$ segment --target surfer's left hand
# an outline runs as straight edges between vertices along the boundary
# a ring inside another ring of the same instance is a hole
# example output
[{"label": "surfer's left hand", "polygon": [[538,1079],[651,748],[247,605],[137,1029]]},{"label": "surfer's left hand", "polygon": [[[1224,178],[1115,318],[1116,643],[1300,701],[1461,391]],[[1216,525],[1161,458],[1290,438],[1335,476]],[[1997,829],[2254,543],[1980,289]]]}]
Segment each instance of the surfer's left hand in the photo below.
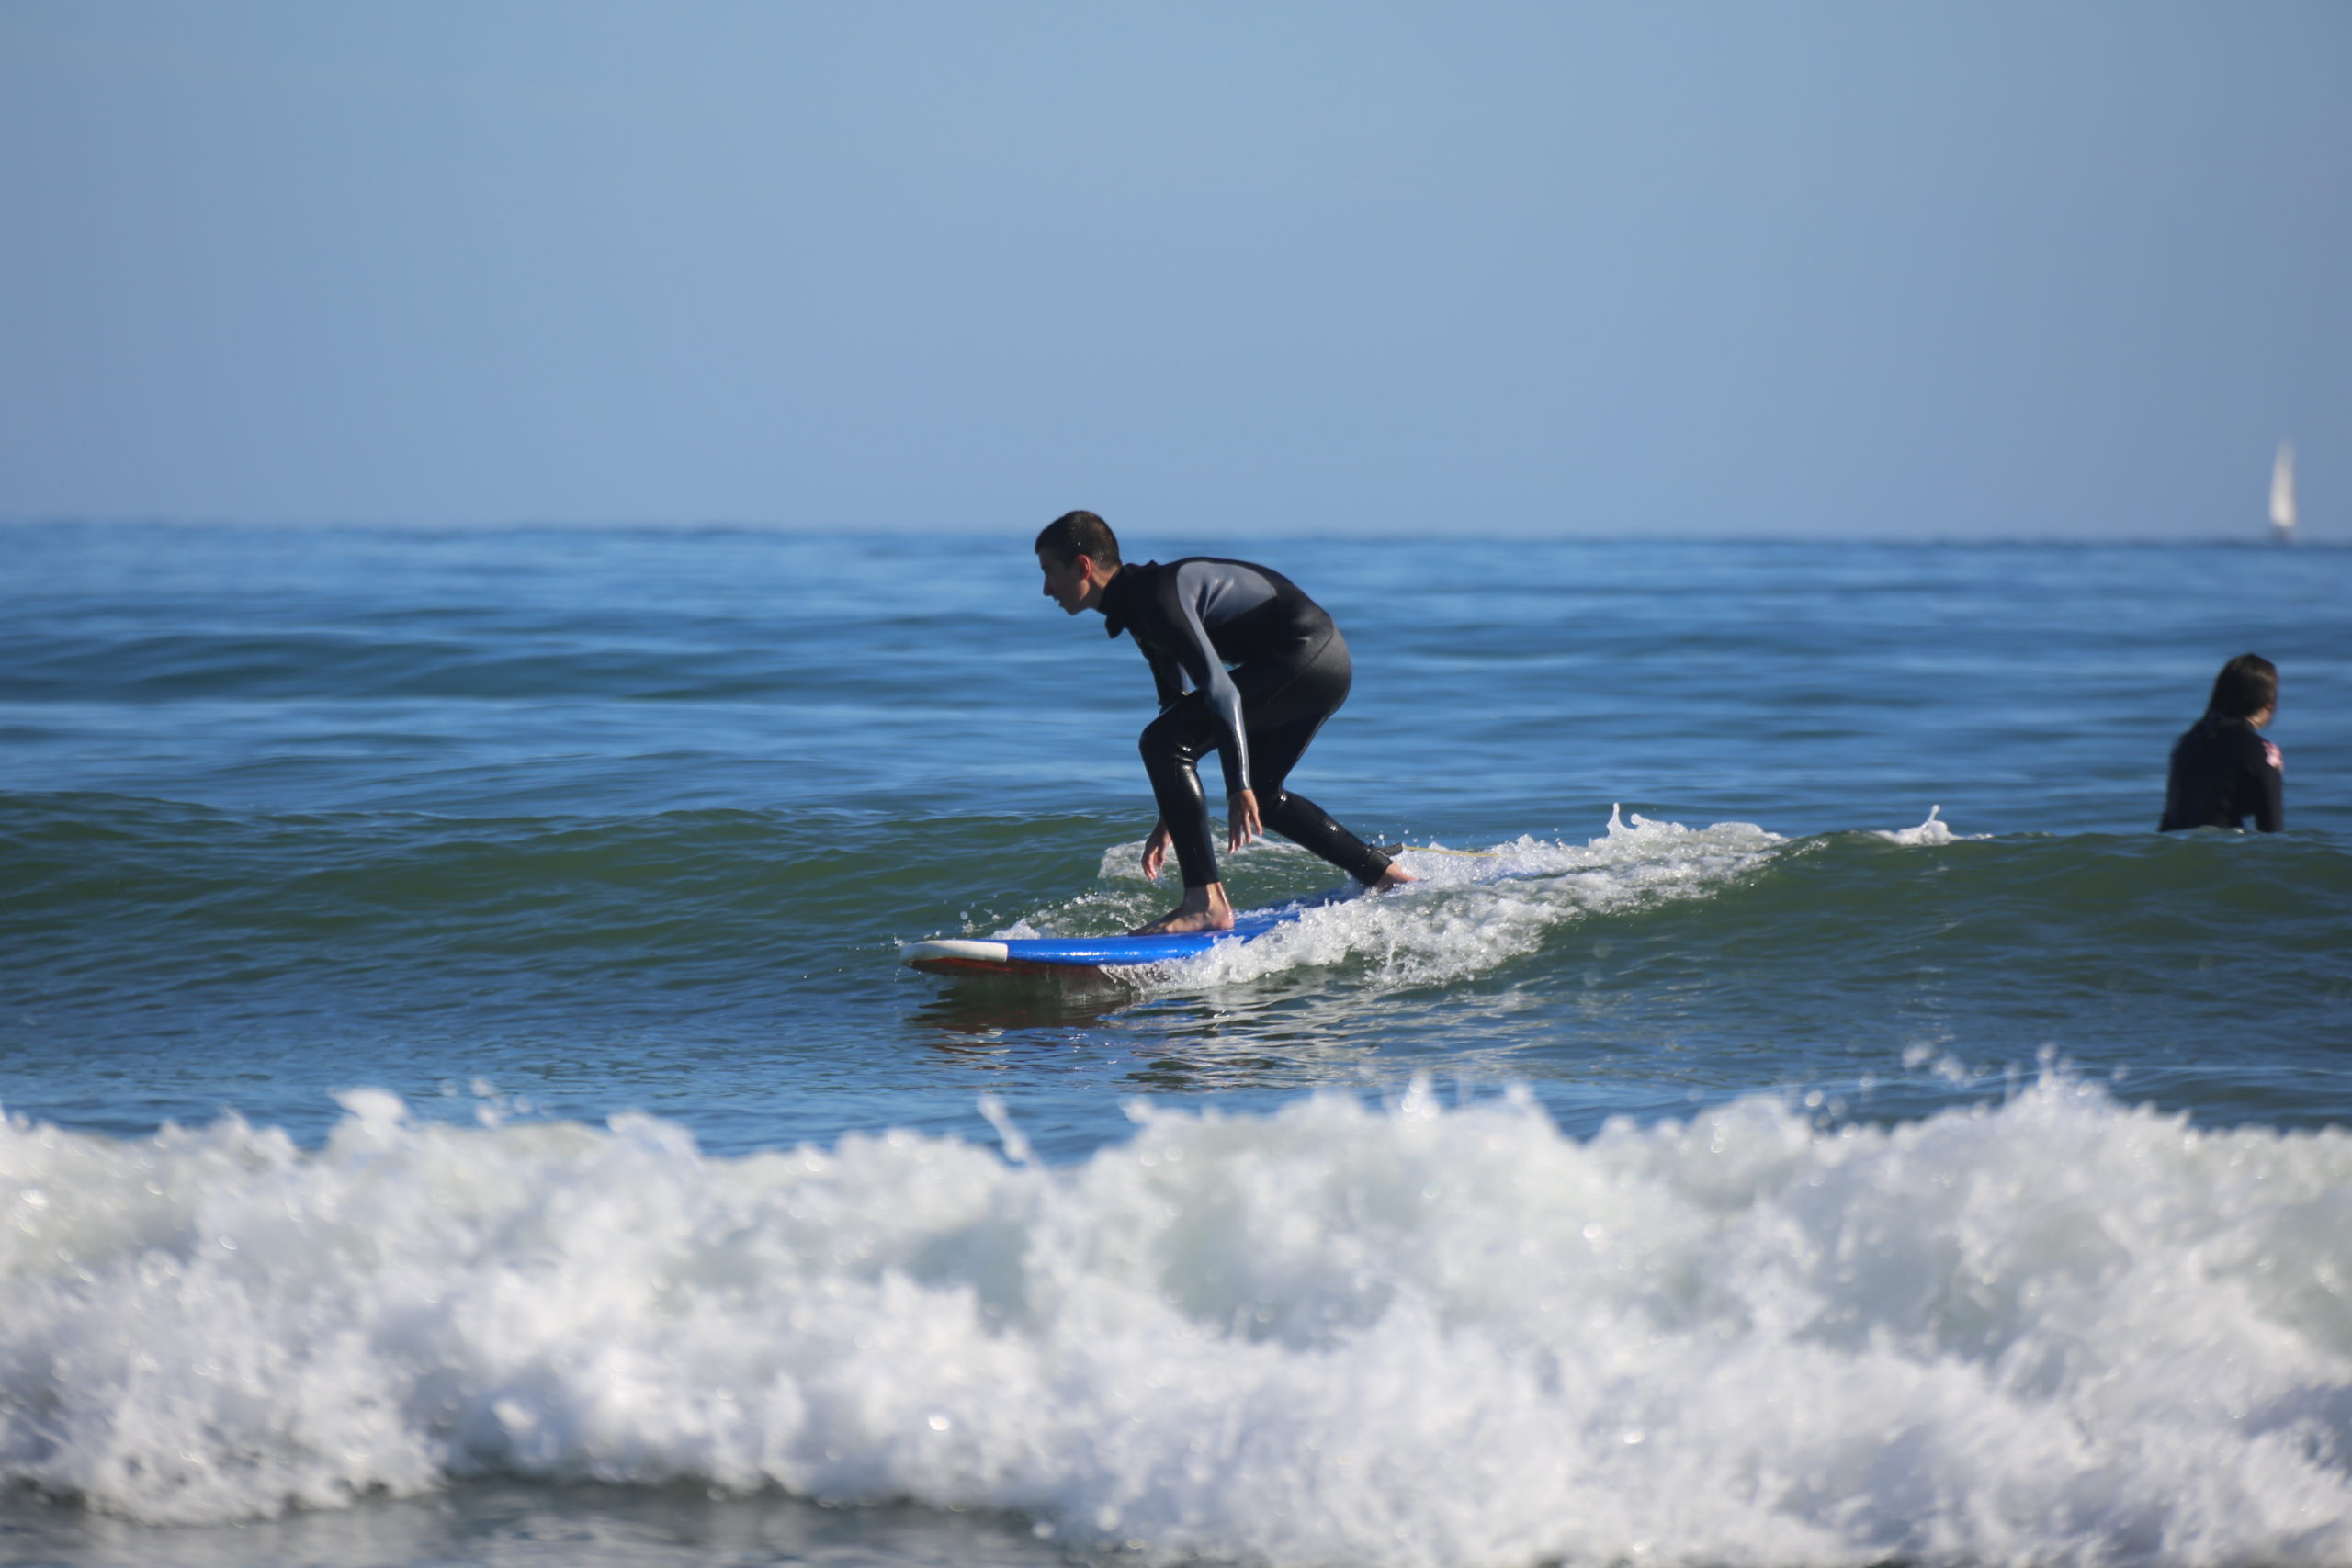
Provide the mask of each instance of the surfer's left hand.
[{"label": "surfer's left hand", "polygon": [[1254,792],[1245,789],[1228,796],[1228,852],[1237,853],[1248,843],[1261,836],[1264,830]]}]

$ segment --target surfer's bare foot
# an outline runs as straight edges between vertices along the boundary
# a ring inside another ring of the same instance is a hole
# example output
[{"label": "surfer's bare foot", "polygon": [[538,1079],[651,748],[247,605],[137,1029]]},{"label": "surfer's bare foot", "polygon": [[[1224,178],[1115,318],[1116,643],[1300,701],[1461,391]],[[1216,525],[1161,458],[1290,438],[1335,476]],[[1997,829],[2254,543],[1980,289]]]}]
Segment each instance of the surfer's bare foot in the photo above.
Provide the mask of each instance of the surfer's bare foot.
[{"label": "surfer's bare foot", "polygon": [[1419,878],[1403,871],[1401,867],[1392,863],[1373,885],[1373,891],[1378,891],[1409,883],[1418,882]]},{"label": "surfer's bare foot", "polygon": [[1220,883],[1187,888],[1180,907],[1158,920],[1136,929],[1131,935],[1173,934],[1232,929],[1234,922],[1232,908]]}]

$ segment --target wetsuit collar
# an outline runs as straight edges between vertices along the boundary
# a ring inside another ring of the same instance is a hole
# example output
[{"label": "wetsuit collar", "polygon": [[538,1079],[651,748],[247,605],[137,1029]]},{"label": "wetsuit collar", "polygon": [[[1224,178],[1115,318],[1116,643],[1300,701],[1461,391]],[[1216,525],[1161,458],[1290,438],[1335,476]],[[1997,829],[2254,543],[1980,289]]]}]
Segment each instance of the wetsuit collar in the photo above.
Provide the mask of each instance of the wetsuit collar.
[{"label": "wetsuit collar", "polygon": [[1124,633],[1131,617],[1129,602],[1138,589],[1139,574],[1156,570],[1159,563],[1152,561],[1138,567],[1131,565],[1123,566],[1103,587],[1097,606],[1105,618],[1107,637],[1114,639]]}]

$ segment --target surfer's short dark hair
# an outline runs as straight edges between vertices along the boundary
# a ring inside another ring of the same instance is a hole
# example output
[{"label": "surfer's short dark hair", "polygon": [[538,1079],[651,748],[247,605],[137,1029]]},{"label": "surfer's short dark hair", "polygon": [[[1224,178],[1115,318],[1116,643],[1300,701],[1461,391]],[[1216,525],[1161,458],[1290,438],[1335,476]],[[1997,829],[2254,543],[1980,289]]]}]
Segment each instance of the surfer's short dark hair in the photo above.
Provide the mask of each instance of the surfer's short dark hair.
[{"label": "surfer's short dark hair", "polygon": [[2259,655],[2247,652],[2229,660],[2217,676],[2209,704],[2209,711],[2232,718],[2249,719],[2265,709],[2276,707],[2277,674],[2275,664]]},{"label": "surfer's short dark hair", "polygon": [[1091,558],[1100,566],[1114,568],[1121,564],[1118,541],[1104,519],[1087,510],[1069,511],[1048,525],[1038,534],[1034,549],[1040,555],[1047,555],[1059,563],[1068,564],[1081,555]]}]

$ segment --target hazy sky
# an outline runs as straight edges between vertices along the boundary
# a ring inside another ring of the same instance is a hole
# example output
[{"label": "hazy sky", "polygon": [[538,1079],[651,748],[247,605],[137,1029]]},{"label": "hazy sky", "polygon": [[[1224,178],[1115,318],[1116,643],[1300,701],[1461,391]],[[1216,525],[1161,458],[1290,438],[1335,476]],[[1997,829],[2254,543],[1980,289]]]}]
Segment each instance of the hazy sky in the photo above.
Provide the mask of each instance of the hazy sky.
[{"label": "hazy sky", "polygon": [[1380,531],[2205,536],[2260,532],[2274,443],[2297,440],[2308,535],[2352,540],[2352,4],[286,4],[0,0],[0,515],[413,521],[707,521],[1026,531],[1080,504],[1149,534]]}]

